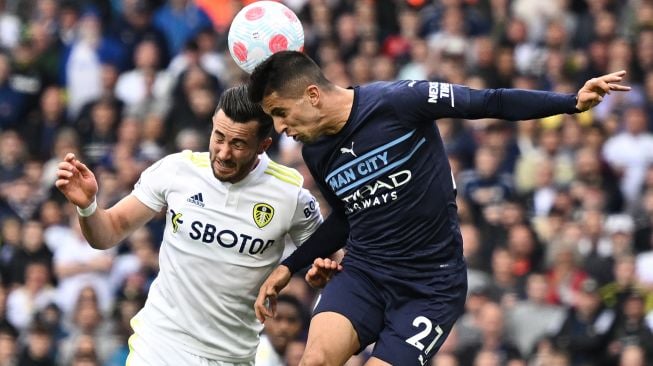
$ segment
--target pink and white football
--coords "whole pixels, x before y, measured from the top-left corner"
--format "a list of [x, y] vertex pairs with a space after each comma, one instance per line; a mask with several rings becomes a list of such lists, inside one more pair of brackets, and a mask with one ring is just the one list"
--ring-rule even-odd
[[281, 3], [273, 1], [258, 1], [248, 5], [239, 11], [233, 20], [228, 33], [228, 45], [230, 53], [236, 64], [246, 72], [251, 73], [257, 65], [274, 53], [285, 50], [291, 50], [302, 51], [304, 43], [304, 34], [301, 22], [293, 11]]

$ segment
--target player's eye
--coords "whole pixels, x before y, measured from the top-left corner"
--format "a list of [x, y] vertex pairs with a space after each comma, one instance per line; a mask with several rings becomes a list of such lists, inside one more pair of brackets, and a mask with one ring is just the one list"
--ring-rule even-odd
[[273, 116], [284, 118], [286, 117], [286, 112], [284, 110], [280, 109], [274, 109], [271, 113], [272, 117]]

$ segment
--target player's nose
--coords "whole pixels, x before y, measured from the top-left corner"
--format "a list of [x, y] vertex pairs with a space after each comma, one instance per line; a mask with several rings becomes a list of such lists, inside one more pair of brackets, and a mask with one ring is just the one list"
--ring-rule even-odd
[[217, 158], [223, 161], [229, 160], [231, 156], [231, 149], [227, 146], [222, 146], [217, 152]]

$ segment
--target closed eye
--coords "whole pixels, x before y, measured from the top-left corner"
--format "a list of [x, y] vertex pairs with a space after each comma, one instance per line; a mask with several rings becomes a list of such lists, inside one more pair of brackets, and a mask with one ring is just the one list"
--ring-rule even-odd
[[282, 118], [286, 116], [286, 111], [283, 109], [279, 108], [275, 108], [271, 110], [270, 115], [274, 117], [280, 117]]

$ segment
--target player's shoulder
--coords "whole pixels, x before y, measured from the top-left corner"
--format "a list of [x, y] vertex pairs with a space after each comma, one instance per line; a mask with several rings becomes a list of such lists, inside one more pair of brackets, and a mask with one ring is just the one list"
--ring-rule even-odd
[[361, 89], [378, 93], [390, 93], [401, 90], [407, 88], [411, 88], [417, 83], [421, 80], [396, 80], [394, 81], [376, 81], [362, 86]]
[[193, 174], [198, 170], [210, 167], [210, 160], [208, 152], [204, 153], [193, 152], [189, 150], [184, 150], [184, 151], [167, 155], [151, 165], [146, 171], [148, 175], [156, 174], [163, 177], [160, 179], [168, 179], [162, 176], [169, 177], [177, 176], [180, 174]]
[[267, 166], [264, 172], [267, 177], [273, 182], [275, 182], [282, 186], [289, 188], [293, 187], [296, 189], [300, 189], [303, 185], [304, 178], [296, 169], [286, 166], [276, 162], [271, 159], [267, 159]]
[[394, 81], [378, 81], [362, 86], [361, 89], [364, 100], [366, 94], [371, 101], [389, 103], [394, 104], [398, 102], [397, 98], [401, 98], [401, 96], [408, 95], [415, 91], [415, 86], [421, 81], [413, 80], [398, 80]]
[[189, 150], [183, 150], [183, 151], [176, 153], [171, 154], [163, 158], [163, 160], [168, 160], [171, 164], [191, 166], [199, 168], [205, 168], [210, 167], [210, 157], [208, 152], [196, 152]]

